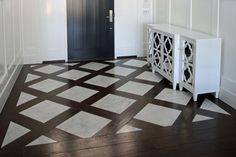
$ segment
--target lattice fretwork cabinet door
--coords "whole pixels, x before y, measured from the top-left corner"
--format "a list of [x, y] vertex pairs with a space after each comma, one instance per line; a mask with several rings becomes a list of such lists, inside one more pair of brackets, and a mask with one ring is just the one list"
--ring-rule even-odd
[[162, 67], [163, 71], [167, 78], [172, 79], [173, 77], [173, 73], [174, 69], [173, 60], [174, 44], [173, 39], [175, 38], [171, 35], [167, 34], [163, 34], [163, 60], [162, 65], [163, 63]]
[[152, 66], [153, 70], [160, 72], [162, 72], [162, 49], [163, 51], [162, 42], [162, 34], [158, 32], [154, 32], [153, 35], [154, 39], [153, 37], [153, 57], [152, 55], [153, 62], [152, 60], [153, 65]]
[[182, 41], [181, 39], [182, 49], [182, 53], [181, 60], [182, 58], [181, 65], [181, 81], [182, 85], [192, 91], [194, 90], [194, 67], [195, 47], [195, 43], [196, 42], [184, 39]]

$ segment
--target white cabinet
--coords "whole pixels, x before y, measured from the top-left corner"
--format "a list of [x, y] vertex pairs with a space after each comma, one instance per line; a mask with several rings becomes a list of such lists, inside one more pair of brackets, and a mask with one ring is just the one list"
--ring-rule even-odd
[[158, 24], [156, 25], [149, 25], [149, 29], [148, 33], [149, 39], [149, 52], [147, 57], [149, 62], [152, 66], [153, 72], [157, 72], [163, 76], [170, 81], [173, 85], [173, 89], [176, 89], [176, 85], [179, 83], [180, 91], [184, 88], [191, 92], [194, 97], [194, 101], [196, 101], [199, 94], [211, 93], [215, 93], [215, 95], [218, 99], [220, 83], [221, 47], [221, 39], [213, 36], [197, 32], [174, 26], [165, 24]]
[[194, 39], [189, 37], [181, 36], [180, 40], [181, 46], [181, 66], [180, 73], [181, 77], [180, 84], [181, 91], [183, 87], [192, 93], [194, 97], [194, 101], [197, 101], [198, 94], [211, 93], [215, 93], [215, 97], [218, 98], [220, 85], [221, 51], [221, 39], [217, 38], [199, 39]]

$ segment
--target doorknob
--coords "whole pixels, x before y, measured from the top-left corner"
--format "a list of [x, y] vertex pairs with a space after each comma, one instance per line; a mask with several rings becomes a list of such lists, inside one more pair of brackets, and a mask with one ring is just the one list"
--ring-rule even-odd
[[105, 17], [108, 18], [110, 23], [114, 22], [113, 21], [113, 10], [109, 10], [109, 16]]

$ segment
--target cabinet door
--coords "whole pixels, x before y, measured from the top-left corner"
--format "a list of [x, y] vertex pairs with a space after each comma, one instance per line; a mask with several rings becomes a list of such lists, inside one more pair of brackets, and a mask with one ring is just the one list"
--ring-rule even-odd
[[182, 40], [183, 46], [182, 63], [182, 83], [184, 83], [185, 87], [193, 88], [194, 86], [194, 59], [195, 43], [190, 41], [184, 40]]
[[162, 64], [163, 68], [163, 72], [171, 79], [173, 75], [173, 54], [174, 48], [173, 39], [175, 38], [170, 35], [168, 35], [164, 34], [163, 37], [163, 66]]
[[157, 32], [154, 32], [153, 35], [154, 36], [153, 41], [153, 63], [155, 70], [161, 71], [162, 69], [162, 37], [161, 33]]

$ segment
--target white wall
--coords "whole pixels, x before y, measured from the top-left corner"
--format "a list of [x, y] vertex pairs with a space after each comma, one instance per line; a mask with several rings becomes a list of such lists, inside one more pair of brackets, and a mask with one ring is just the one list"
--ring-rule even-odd
[[170, 12], [169, 8], [170, 2], [169, 0], [154, 0], [154, 22], [157, 23], [169, 23]]
[[24, 43], [24, 61], [27, 65], [27, 63], [41, 63], [42, 61], [53, 60], [63, 60], [67, 59], [67, 29], [66, 4], [66, 0], [23, 0], [23, 21]]
[[137, 41], [138, 35], [137, 33], [139, 29], [138, 26], [138, 0], [115, 0], [115, 56], [127, 56], [136, 55], [136, 54], [138, 50], [136, 44], [137, 46]]
[[219, 31], [220, 35], [223, 39], [223, 56], [222, 60], [223, 64], [222, 71], [222, 75], [221, 98], [226, 102], [233, 105], [236, 109], [236, 69], [235, 71], [236, 63], [236, 21], [232, 19], [234, 19], [236, 15], [236, 1], [234, 0], [222, 0], [220, 4], [220, 13], [221, 11], [220, 18], [220, 27]]
[[23, 43], [22, 36], [22, 27], [21, 0], [0, 0], [0, 113], [5, 102], [17, 77], [22, 66], [22, 58], [23, 54], [22, 43]]
[[140, 57], [146, 55], [147, 46], [146, 39], [146, 33], [147, 31], [145, 25], [153, 22], [153, 0], [115, 0], [115, 56], [129, 56], [136, 55]]
[[171, 4], [170, 6], [171, 10], [171, 14], [170, 19], [171, 24], [180, 26], [185, 27], [190, 27], [189, 25], [190, 21], [190, 17], [189, 19], [190, 13], [189, 15], [190, 10], [189, 3], [190, 5], [190, 0], [171, 0]]
[[[235, 58], [236, 60], [236, 21], [234, 20], [236, 13], [236, 0], [168, 0], [168, 3], [163, 3], [162, 0], [157, 0], [156, 8], [157, 12], [156, 19], [157, 23], [169, 23], [175, 25], [202, 32], [215, 35], [220, 37], [223, 39], [222, 60], [222, 79], [221, 84], [220, 99], [226, 102], [235, 108], [236, 108], [236, 74], [234, 68], [236, 65]], [[168, 8], [169, 12], [168, 16], [166, 15], [167, 13], [162, 11], [159, 5], [163, 6]], [[162, 19], [165, 17], [167, 19]]]

